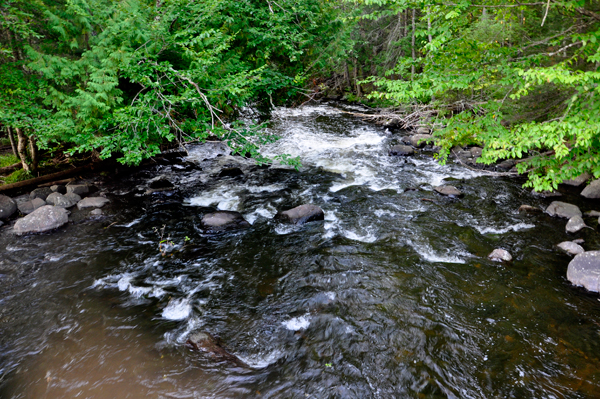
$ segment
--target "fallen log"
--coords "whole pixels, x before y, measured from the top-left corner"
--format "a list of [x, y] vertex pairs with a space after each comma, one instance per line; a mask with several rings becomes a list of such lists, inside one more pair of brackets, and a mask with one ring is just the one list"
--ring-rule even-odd
[[22, 168], [22, 163], [20, 162], [18, 162], [16, 163], [5, 167], [1, 167], [0, 170], [0, 174], [4, 174], [11, 173], [18, 169]]
[[6, 185], [0, 186], [0, 192], [10, 191], [9, 190], [31, 186], [36, 185], [61, 178], [79, 173], [90, 169], [92, 170], [101, 166], [99, 163], [95, 163], [79, 167], [58, 172], [51, 174]]

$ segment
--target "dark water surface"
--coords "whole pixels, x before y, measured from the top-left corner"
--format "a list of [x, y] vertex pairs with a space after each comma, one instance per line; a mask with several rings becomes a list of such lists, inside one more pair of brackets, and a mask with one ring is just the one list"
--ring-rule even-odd
[[[303, 156], [304, 166], [299, 172], [283, 168], [255, 169], [243, 176], [213, 179], [203, 147], [191, 151], [190, 160], [203, 164], [203, 171], [158, 166], [108, 181], [110, 203], [105, 220], [90, 220], [85, 213], [73, 211], [75, 222], [51, 234], [14, 238], [8, 225], [0, 229], [0, 398], [564, 398], [600, 398], [600, 303], [597, 296], [571, 286], [565, 278], [569, 257], [555, 251], [554, 244], [575, 237], [564, 232], [565, 221], [542, 214], [517, 214], [519, 204], [547, 207], [551, 200], [535, 198], [517, 180], [483, 175], [456, 165], [439, 166], [426, 153], [406, 160], [386, 155], [395, 138], [382, 129], [354, 119], [333, 106], [324, 106], [277, 110], [271, 129], [283, 138], [266, 151]], [[217, 209], [238, 210], [252, 223], [251, 229], [207, 236], [198, 228], [202, 215]], [[243, 367], [190, 350], [184, 343], [195, 330], [219, 336], [226, 348], [250, 366]], [[293, 228], [271, 220], [276, 211], [309, 202], [323, 206], [327, 220]], [[138, 195], [130, 189], [162, 173], [181, 189], [175, 194]], [[592, 228], [579, 233], [587, 250], [600, 248], [597, 221], [585, 220]], [[444, 182], [454, 184], [466, 194], [458, 200], [438, 196], [430, 187]], [[490, 262], [485, 258], [496, 246], [508, 249], [516, 259], [507, 265]], [[583, 210], [600, 209], [598, 202], [580, 200], [574, 191], [561, 199], [578, 204]], [[163, 226], [172, 243], [162, 256], [156, 231]]]

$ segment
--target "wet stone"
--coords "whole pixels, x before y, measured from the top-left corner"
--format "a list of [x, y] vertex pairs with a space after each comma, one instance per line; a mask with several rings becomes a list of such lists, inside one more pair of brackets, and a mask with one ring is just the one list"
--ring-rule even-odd
[[570, 218], [566, 226], [566, 231], [569, 233], [575, 233], [581, 230], [586, 227], [585, 223], [582, 218], [581, 216], [572, 216], [574, 217]]
[[588, 251], [578, 255], [569, 263], [567, 271], [567, 279], [576, 286], [582, 286], [588, 290], [594, 292], [600, 292], [600, 251]]
[[463, 195], [463, 193], [455, 187], [450, 185], [441, 185], [443, 186], [439, 186], [433, 187], [436, 192], [443, 195], [453, 197], [459, 197]]
[[62, 226], [68, 222], [68, 211], [63, 208], [49, 205], [45, 205], [37, 209], [28, 215], [22, 218], [17, 220], [14, 226], [14, 230], [17, 235], [21, 235], [31, 233], [40, 233], [52, 230]]
[[99, 216], [103, 215], [103, 211], [101, 209], [97, 208], [93, 210], [90, 213], [90, 214], [95, 216]]
[[558, 244], [557, 245], [558, 248], [566, 253], [574, 256], [584, 252], [586, 251], [578, 244], [572, 241], [566, 241]]
[[470, 152], [473, 157], [480, 157], [482, 154], [483, 149], [480, 147], [473, 147], [469, 149]]
[[592, 175], [586, 172], [573, 179], [563, 181], [562, 184], [578, 187], [584, 184], [584, 183], [592, 178]]
[[196, 351], [205, 353], [212, 359], [216, 361], [224, 361], [229, 362], [241, 367], [247, 367], [247, 365], [237, 357], [226, 350], [221, 344], [220, 340], [205, 332], [196, 332], [191, 334], [186, 342], [187, 346]]
[[31, 213], [35, 210], [47, 204], [46, 203], [46, 202], [40, 198], [35, 198], [32, 200], [28, 201], [19, 203], [18, 206], [19, 211], [23, 214], [26, 215]]
[[204, 230], [213, 231], [217, 231], [230, 230], [250, 227], [250, 223], [247, 222], [239, 212], [229, 211], [220, 211], [204, 215], [201, 221], [201, 225]]
[[416, 130], [416, 134], [424, 135], [428, 135], [432, 132], [431, 131], [429, 128], [425, 127], [420, 127]]
[[158, 179], [157, 179], [150, 182], [149, 187], [149, 188], [156, 189], [163, 189], [174, 188], [174, 186], [170, 181], [163, 177]]
[[233, 167], [229, 168], [225, 168], [219, 173], [219, 177], [236, 177], [244, 174], [242, 170], [238, 167]]
[[39, 198], [45, 201], [48, 196], [54, 192], [50, 187], [40, 187], [42, 188], [37, 188], [33, 190], [30, 194], [30, 198], [32, 199]]
[[81, 196], [78, 195], [74, 193], [68, 193], [64, 194], [64, 197], [75, 204], [82, 200]]
[[600, 217], [600, 212], [598, 211], [593, 210], [589, 211], [586, 211], [584, 214], [584, 216], [591, 217]]
[[503, 161], [502, 162], [496, 165], [496, 168], [503, 170], [509, 170], [513, 168], [516, 165], [516, 161], [511, 159]]
[[0, 219], [6, 219], [13, 215], [17, 210], [17, 205], [15, 201], [9, 197], [4, 195], [0, 195]]
[[86, 184], [71, 184], [66, 186], [67, 190], [67, 193], [74, 193], [81, 196], [86, 194], [90, 192], [90, 187]]
[[56, 207], [69, 208], [77, 204], [77, 202], [67, 197], [66, 196], [56, 192], [54, 192], [47, 197], [46, 201], [48, 204], [56, 206]]
[[414, 154], [415, 152], [413, 148], [409, 146], [405, 145], [397, 145], [392, 147], [389, 151], [389, 155], [398, 156], [406, 156]]
[[67, 189], [66, 188], [64, 185], [54, 185], [49, 188], [54, 192], [57, 192], [64, 195], [65, 194], [67, 193]]
[[544, 191], [538, 192], [532, 189], [531, 194], [537, 197], [546, 198], [560, 197], [563, 195], [559, 192], [555, 191], [551, 192], [549, 191]]
[[512, 260], [512, 258], [511, 254], [507, 251], [503, 249], [494, 249], [488, 256], [489, 259], [493, 261], [500, 262], [504, 262], [502, 261], [508, 262]]
[[433, 137], [432, 135], [428, 134], [417, 134], [410, 137], [410, 144], [415, 147], [420, 148], [418, 147], [423, 147], [430, 141], [432, 141]]
[[319, 206], [311, 204], [305, 204], [299, 206], [292, 209], [277, 213], [274, 219], [294, 224], [302, 224], [313, 221], [324, 220], [324, 212]]
[[77, 203], [77, 208], [79, 209], [92, 208], [99, 208], [103, 207], [106, 203], [110, 202], [107, 198], [101, 197], [86, 197]]
[[546, 210], [546, 213], [552, 216], [560, 217], [570, 219], [574, 216], [582, 216], [582, 213], [579, 208], [575, 205], [559, 201], [553, 201]]
[[528, 213], [541, 212], [541, 209], [528, 205], [524, 205], [521, 205], [518, 210], [519, 213], [524, 212]]
[[595, 199], [600, 198], [600, 179], [592, 181], [588, 186], [587, 185], [581, 193], [581, 197], [582, 196], [589, 199]]

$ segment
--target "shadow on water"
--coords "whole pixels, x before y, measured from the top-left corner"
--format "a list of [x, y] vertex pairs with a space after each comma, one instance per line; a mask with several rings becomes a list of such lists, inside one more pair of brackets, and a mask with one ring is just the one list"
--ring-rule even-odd
[[[111, 201], [104, 219], [89, 219], [85, 211], [73, 211], [73, 223], [52, 234], [16, 238], [7, 225], [0, 230], [0, 247], [5, 248], [0, 263], [0, 397], [5, 398], [393, 398], [594, 398], [600, 391], [600, 305], [598, 297], [571, 286], [565, 278], [569, 257], [555, 251], [554, 244], [574, 237], [564, 233], [564, 221], [542, 214], [517, 214], [516, 209], [524, 203], [543, 208], [551, 201], [534, 197], [520, 187], [522, 181], [486, 176], [455, 165], [439, 166], [425, 153], [406, 160], [387, 156], [387, 147], [395, 138], [384, 130], [349, 117], [330, 105], [275, 111], [271, 130], [283, 138], [266, 151], [302, 156], [304, 165], [299, 172], [283, 168], [249, 169], [242, 176], [213, 179], [205, 149], [193, 150], [189, 158], [203, 169], [182, 170], [166, 165], [105, 182]], [[219, 209], [240, 211], [253, 226], [243, 231], [206, 235], [198, 227], [203, 214]], [[326, 220], [299, 227], [279, 224], [271, 219], [277, 211], [308, 202], [320, 204]], [[243, 361], [237, 364], [192, 350], [184, 343], [197, 330], [218, 337], [225, 349]], [[177, 184], [180, 192], [140, 195], [134, 188], [159, 173]], [[430, 187], [449, 180], [466, 194], [460, 201], [439, 196]], [[594, 228], [579, 233], [587, 250], [600, 248], [596, 221], [586, 220]], [[486, 257], [496, 246], [508, 249], [516, 259], [507, 265], [490, 262]], [[567, 190], [564, 200], [578, 204], [585, 211], [595, 207]], [[161, 253], [157, 229], [163, 226], [171, 244]]]

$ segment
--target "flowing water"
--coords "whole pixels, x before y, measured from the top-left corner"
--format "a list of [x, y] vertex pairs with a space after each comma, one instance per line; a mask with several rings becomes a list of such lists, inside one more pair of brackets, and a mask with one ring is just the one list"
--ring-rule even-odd
[[[269, 129], [282, 139], [266, 149], [269, 154], [286, 153], [303, 158], [300, 171], [285, 167], [255, 168], [242, 176], [214, 179], [210, 168], [219, 146], [192, 148], [189, 158], [203, 169], [161, 165], [107, 178], [110, 202], [104, 219], [89, 219], [84, 212], [72, 211], [75, 222], [51, 234], [15, 238], [7, 225], [0, 230], [0, 398], [600, 398], [600, 303], [597, 296], [570, 285], [565, 277], [569, 257], [554, 250], [554, 244], [573, 237], [564, 232], [565, 221], [542, 214], [517, 214], [518, 206], [524, 203], [543, 208], [551, 201], [534, 197], [517, 180], [490, 176], [451, 163], [440, 167], [427, 152], [407, 159], [387, 156], [387, 149], [399, 137], [344, 113], [340, 104], [276, 110]], [[203, 215], [216, 209], [240, 211], [252, 225], [248, 230], [206, 235], [198, 226]], [[325, 221], [299, 226], [284, 225], [271, 219], [277, 211], [305, 203], [319, 204], [325, 211]], [[248, 366], [192, 350], [184, 344], [190, 334], [200, 331], [219, 337], [224, 348]], [[142, 195], [133, 188], [160, 174], [177, 184], [179, 192]], [[592, 228], [579, 233], [587, 250], [600, 248], [596, 221], [586, 220]], [[466, 194], [459, 200], [440, 196], [431, 187], [444, 182], [454, 184]], [[515, 261], [501, 265], [485, 258], [496, 246], [510, 250]], [[597, 204], [583, 201], [572, 191], [562, 199], [576, 203], [585, 211]]]

